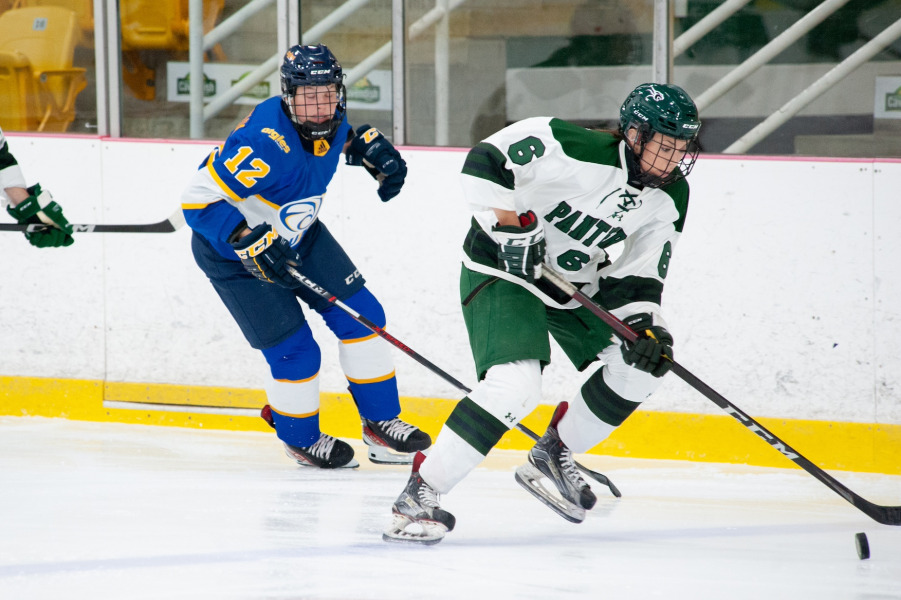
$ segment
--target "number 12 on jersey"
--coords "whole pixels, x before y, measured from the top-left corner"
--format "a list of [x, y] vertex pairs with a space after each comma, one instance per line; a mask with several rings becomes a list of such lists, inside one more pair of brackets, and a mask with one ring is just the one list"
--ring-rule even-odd
[[[257, 180], [267, 175], [270, 171], [270, 167], [266, 162], [259, 158], [254, 158], [247, 162], [253, 151], [251, 147], [247, 146], [240, 146], [233, 156], [223, 161], [224, 166], [234, 175], [236, 180], [246, 187], [249, 188], [256, 184]], [[249, 168], [244, 168], [239, 170], [239, 167], [246, 162]]]

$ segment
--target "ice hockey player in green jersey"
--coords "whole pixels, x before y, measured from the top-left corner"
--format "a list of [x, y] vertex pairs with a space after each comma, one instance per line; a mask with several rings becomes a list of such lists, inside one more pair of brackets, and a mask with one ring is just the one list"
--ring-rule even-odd
[[41, 226], [38, 231], [26, 231], [24, 235], [31, 245], [40, 248], [70, 246], [74, 241], [72, 235], [73, 229], [63, 214], [62, 209], [47, 190], [42, 190], [40, 183], [28, 187], [17, 161], [10, 151], [2, 130], [0, 130], [0, 205], [21, 224]]
[[[574, 399], [558, 404], [544, 436], [531, 448], [527, 463], [516, 470], [516, 481], [569, 521], [581, 522], [597, 500], [573, 463], [572, 453], [584, 452], [603, 441], [658, 388], [671, 365], [673, 339], [661, 315], [661, 297], [673, 250], [684, 226], [689, 197], [687, 177], [698, 155], [697, 137], [701, 124], [696, 106], [685, 90], [673, 85], [648, 83], [637, 86], [622, 103], [618, 131], [592, 131], [555, 118], [537, 117], [514, 123], [474, 146], [463, 165], [462, 187], [474, 217], [465, 241], [460, 286], [462, 308], [480, 384], [457, 404], [427, 457], [420, 453], [414, 460], [412, 475], [393, 507], [393, 521], [382, 537], [388, 541], [438, 543], [454, 526], [456, 519], [439, 505], [439, 496], [447, 493], [481, 462], [502, 436], [540, 403], [542, 370], [550, 361], [550, 333], [578, 370], [589, 373]], [[621, 343], [604, 323], [541, 278], [541, 268], [552, 268], [643, 336], [633, 344]], [[557, 495], [539, 483], [548, 478]]]

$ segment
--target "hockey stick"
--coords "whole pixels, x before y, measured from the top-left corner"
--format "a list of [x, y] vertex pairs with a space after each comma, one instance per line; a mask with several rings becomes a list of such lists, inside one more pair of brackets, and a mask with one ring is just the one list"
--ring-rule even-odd
[[[71, 224], [74, 233], [173, 233], [185, 225], [184, 214], [180, 208], [166, 219], [157, 223], [145, 224]], [[0, 223], [0, 231], [11, 231], [33, 233], [43, 231], [53, 226], [44, 224], [16, 224]]]
[[[861, 497], [803, 456], [751, 417], [679, 364], [673, 360], [671, 370], [675, 374], [777, 450], [872, 519], [882, 524], [893, 525], [901, 525], [901, 506], [884, 506], [873, 503]], [[619, 337], [630, 343], [638, 339], [638, 334], [613, 315], [593, 301], [559, 274], [545, 265], [542, 269], [542, 277], [570, 296], [612, 328]]]
[[[336, 298], [326, 290], [293, 268], [289, 266], [288, 270], [291, 275], [309, 289], [339, 308], [368, 329], [381, 337], [425, 367], [465, 393], [469, 394], [472, 390], [416, 352], [356, 311]], [[600, 483], [607, 486], [615, 497], [621, 497], [621, 493], [615, 485], [604, 475], [575, 462], [576, 466], [586, 474]], [[541, 438], [535, 432], [520, 423], [515, 426], [526, 435], [536, 441]]]

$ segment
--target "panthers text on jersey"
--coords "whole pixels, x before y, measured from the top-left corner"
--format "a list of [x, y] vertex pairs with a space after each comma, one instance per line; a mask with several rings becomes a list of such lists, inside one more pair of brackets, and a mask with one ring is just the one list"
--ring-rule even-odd
[[[683, 228], [690, 190], [684, 177], [662, 188], [638, 189], [629, 185], [625, 157], [625, 142], [608, 132], [592, 131], [555, 118], [537, 117], [517, 122], [490, 136], [471, 150], [463, 167], [462, 188], [474, 214], [471, 229], [464, 245], [464, 264], [468, 269], [497, 276], [528, 288], [550, 306], [562, 306], [542, 291], [543, 283], [537, 287], [498, 268], [497, 245], [490, 233], [497, 221], [493, 208], [522, 213], [533, 210], [546, 233], [547, 263], [591, 297], [601, 291], [605, 307], [620, 318], [645, 311], [658, 315], [664, 282], [672, 252]], [[564, 305], [566, 309], [579, 305], [573, 300]]]

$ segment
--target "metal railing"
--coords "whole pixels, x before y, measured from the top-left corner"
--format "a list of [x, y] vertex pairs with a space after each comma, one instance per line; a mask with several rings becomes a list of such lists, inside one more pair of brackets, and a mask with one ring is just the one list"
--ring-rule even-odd
[[[252, 0], [204, 36], [202, 24], [202, 0], [189, 0], [190, 44], [190, 134], [193, 139], [203, 137], [205, 123], [278, 69], [284, 49], [299, 41], [314, 42], [371, 0], [348, 0], [319, 22], [299, 36], [298, 0]], [[400, 145], [406, 142], [405, 118], [404, 44], [433, 29], [435, 40], [435, 139], [437, 145], [448, 145], [450, 79], [448, 16], [466, 0], [436, 0], [433, 8], [407, 27], [405, 33], [404, 0], [392, 0], [392, 39], [347, 71], [347, 86], [353, 85], [390, 57], [392, 66], [394, 141]], [[204, 105], [203, 96], [203, 59], [205, 52], [232, 34], [252, 15], [269, 6], [277, 2], [278, 51], [236, 84]], [[98, 134], [116, 137], [121, 135], [121, 61], [118, 0], [94, 0]], [[726, 153], [746, 152], [856, 69], [901, 37], [900, 20], [887, 26], [882, 32], [797, 95], [727, 148]], [[671, 81], [673, 60], [748, 4], [751, 0], [727, 0], [674, 40], [672, 36], [675, 0], [655, 0], [652, 68], [655, 81]], [[695, 98], [702, 112], [849, 1], [845, 0], [824, 0], [794, 24]]]
[[[738, 154], [746, 152], [759, 143], [806, 106], [830, 89], [845, 77], [901, 37], [901, 19], [888, 26], [885, 30], [801, 92], [723, 151], [728, 154]], [[700, 112], [711, 105], [726, 93], [807, 33], [850, 0], [825, 0], [790, 27], [694, 99]], [[663, 53], [661, 58], [655, 54], [654, 75], [658, 76], [663, 72], [657, 62], [671, 65], [673, 57], [682, 53], [746, 5], [751, 0], [728, 0], [675, 40], [668, 48], [670, 54]], [[658, 6], [654, 19], [665, 13], [667, 19], [672, 19], [672, 12], [664, 13], [659, 9], [659, 5], [671, 5], [672, 0], [655, 0]], [[655, 39], [664, 29], [660, 29], [655, 25]]]
[[[203, 124], [239, 98], [278, 69], [282, 60], [284, 49], [273, 55], [236, 84], [204, 105], [203, 100], [203, 79], [202, 70], [204, 53], [237, 29], [247, 17], [270, 5], [275, 0], [253, 0], [231, 17], [206, 34], [202, 33], [202, 0], [190, 0], [190, 69], [191, 77], [190, 100], [190, 129], [192, 138], [201, 138], [204, 134]], [[435, 26], [436, 72], [436, 144], [444, 145], [448, 144], [449, 115], [449, 14], [466, 0], [436, 0], [436, 6], [409, 26], [406, 39], [414, 40]], [[326, 33], [346, 20], [349, 15], [368, 4], [370, 0], [349, 0], [301, 35], [302, 43], [316, 42]], [[395, 35], [387, 42], [348, 71], [345, 83], [348, 87], [363, 78], [384, 61], [392, 57]], [[394, 69], [394, 90], [402, 90], [404, 86], [403, 70]], [[395, 126], [394, 133], [395, 143], [403, 144], [404, 128]], [[279, 48], [287, 48], [297, 41], [279, 39]], [[397, 4], [403, 4], [396, 2], [393, 7], [395, 13], [399, 12]], [[296, 9], [297, 2], [286, 2]], [[393, 99], [403, 101], [402, 95]], [[393, 21], [392, 30], [397, 25]]]

